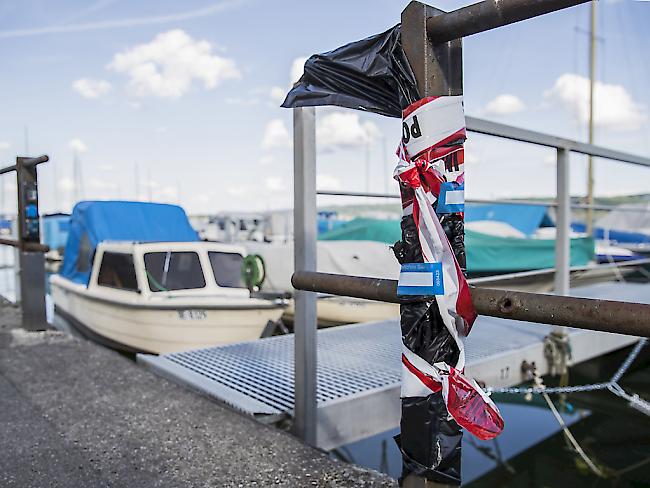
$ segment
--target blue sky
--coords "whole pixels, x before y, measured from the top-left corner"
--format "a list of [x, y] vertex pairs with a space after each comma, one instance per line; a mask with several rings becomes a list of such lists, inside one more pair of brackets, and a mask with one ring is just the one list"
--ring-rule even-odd
[[[382, 31], [397, 23], [406, 1], [368, 0], [318, 2], [287, 0], [140, 1], [114, 0], [80, 1], [6, 0], [0, 3], [0, 108], [0, 161], [7, 162], [24, 151], [26, 127], [30, 154], [48, 153], [52, 160], [40, 170], [43, 211], [69, 210], [77, 193], [86, 198], [137, 198], [179, 202], [192, 213], [288, 207], [292, 200], [291, 111], [279, 108], [279, 98], [288, 89], [296, 60]], [[464, 41], [465, 103], [467, 114], [578, 139], [586, 139], [585, 113], [589, 6], [585, 5], [471, 37]], [[598, 144], [650, 156], [650, 66], [648, 62], [650, 1], [599, 1], [598, 30], [604, 41], [598, 43], [596, 119]], [[400, 137], [399, 121], [331, 108], [319, 109], [319, 186], [332, 189], [394, 191], [390, 178], [393, 150]], [[467, 192], [469, 197], [546, 196], [554, 194], [553, 152], [471, 134], [467, 146]], [[650, 170], [598, 161], [596, 168], [597, 195], [650, 192]], [[572, 191], [576, 196], [585, 192], [586, 163], [575, 155], [572, 168]], [[75, 190], [72, 160], [76, 149], [82, 170], [84, 188]], [[11, 178], [3, 177], [4, 207], [9, 208], [16, 187]], [[449, 10], [471, 3], [441, 0], [434, 5]], [[323, 198], [322, 203], [341, 201]]]

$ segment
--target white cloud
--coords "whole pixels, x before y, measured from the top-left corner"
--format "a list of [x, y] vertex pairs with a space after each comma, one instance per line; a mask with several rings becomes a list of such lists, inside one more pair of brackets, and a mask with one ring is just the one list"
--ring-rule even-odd
[[212, 54], [213, 46], [210, 42], [195, 40], [182, 30], [174, 29], [157, 35], [151, 42], [135, 46], [115, 55], [108, 68], [129, 75], [129, 88], [136, 96], [151, 96], [167, 98], [178, 98], [190, 90], [194, 81], [201, 82], [206, 89], [215, 88], [224, 80], [241, 78], [241, 74], [233, 60]]
[[265, 185], [267, 189], [273, 192], [283, 192], [286, 190], [286, 186], [285, 182], [283, 178], [279, 176], [270, 176], [265, 179]]
[[283, 89], [284, 88], [277, 86], [273, 86], [275, 87], [272, 87], [269, 93], [272, 101], [277, 104], [282, 104], [286, 96], [287, 90]]
[[[316, 138], [319, 149], [327, 151], [339, 148], [349, 148], [363, 146], [380, 137], [381, 131], [375, 123], [370, 121], [361, 122], [359, 115], [353, 112], [343, 112], [337, 111], [325, 114], [321, 117], [317, 117]], [[292, 148], [292, 137], [284, 121], [280, 119], [273, 119], [267, 123], [262, 140], [263, 149], [284, 148]]]
[[72, 88], [83, 97], [92, 99], [97, 98], [109, 92], [111, 88], [111, 84], [107, 81], [103, 80], [98, 80], [86, 78], [82, 78], [73, 82]]
[[262, 146], [264, 149], [283, 148], [287, 148], [292, 146], [292, 140], [285, 124], [281, 119], [273, 119], [267, 123], [262, 140]]
[[[619, 131], [638, 130], [647, 119], [647, 115], [644, 107], [633, 100], [631, 96], [622, 85], [608, 84], [596, 81], [594, 89], [594, 123], [599, 126]], [[560, 103], [570, 108], [577, 114], [578, 120], [582, 123], [587, 123], [589, 118], [589, 79], [576, 74], [566, 73], [558, 78], [552, 88], [545, 93], [545, 97]]]
[[290, 74], [290, 87], [299, 80], [302, 75], [304, 71], [304, 65], [308, 58], [309, 57], [297, 57], [292, 63]]
[[318, 119], [316, 133], [317, 144], [323, 149], [341, 148], [362, 146], [367, 144], [376, 138], [380, 133], [379, 129], [373, 122], [367, 121], [361, 124], [358, 114], [351, 112], [331, 112]]
[[341, 189], [341, 181], [337, 177], [327, 174], [317, 174], [317, 188], [320, 190], [328, 190], [332, 191]]
[[87, 146], [83, 141], [78, 138], [73, 138], [69, 143], [68, 145], [71, 150], [78, 152], [84, 152], [88, 150]]
[[9, 148], [11, 144], [5, 141], [0, 141], [0, 150], [5, 150]]
[[507, 115], [519, 112], [525, 109], [525, 105], [517, 96], [509, 94], [502, 94], [499, 95], [489, 102], [485, 108], [485, 113], [493, 115]]
[[101, 171], [105, 171], [109, 172], [114, 170], [114, 166], [110, 164], [102, 164], [98, 166], [98, 169]]
[[308, 57], [298, 57], [293, 60], [289, 74], [289, 81], [287, 89], [277, 86], [271, 87], [269, 94], [271, 102], [274, 106], [282, 103], [286, 97], [287, 93], [300, 78], [304, 71], [304, 65]]

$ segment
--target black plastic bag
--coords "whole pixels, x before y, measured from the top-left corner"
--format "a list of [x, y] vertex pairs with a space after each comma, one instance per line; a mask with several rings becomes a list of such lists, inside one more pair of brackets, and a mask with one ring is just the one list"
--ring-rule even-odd
[[332, 105], [373, 112], [392, 117], [401, 117], [402, 109], [420, 98], [413, 73], [401, 45], [400, 24], [385, 32], [344, 46], [326, 53], [313, 55], [305, 63], [303, 75], [288, 94], [282, 106], [286, 108]]

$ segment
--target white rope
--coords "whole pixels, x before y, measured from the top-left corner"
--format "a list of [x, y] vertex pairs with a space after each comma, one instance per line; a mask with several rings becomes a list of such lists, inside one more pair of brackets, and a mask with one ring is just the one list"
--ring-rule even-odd
[[547, 393], [543, 392], [542, 394], [554, 416], [560, 425], [564, 433], [574, 449], [580, 456], [591, 470], [598, 476], [602, 478], [606, 477], [605, 475], [586, 454], [570, 431], [564, 420], [558, 411]]

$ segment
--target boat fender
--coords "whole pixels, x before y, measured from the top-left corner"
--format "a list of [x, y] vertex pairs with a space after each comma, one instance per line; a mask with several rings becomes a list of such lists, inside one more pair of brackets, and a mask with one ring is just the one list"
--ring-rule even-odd
[[265, 280], [266, 275], [265, 264], [262, 256], [256, 254], [252, 254], [245, 257], [242, 264], [242, 277], [247, 288], [251, 291], [258, 291]]

